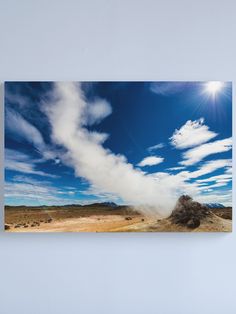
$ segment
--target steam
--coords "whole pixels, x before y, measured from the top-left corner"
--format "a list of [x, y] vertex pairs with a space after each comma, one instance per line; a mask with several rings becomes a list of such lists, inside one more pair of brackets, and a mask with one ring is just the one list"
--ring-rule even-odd
[[59, 82], [61, 83], [55, 83], [53, 93], [53, 100], [45, 105], [44, 109], [49, 119], [52, 129], [51, 137], [55, 143], [63, 146], [67, 151], [66, 155], [67, 161], [74, 169], [77, 176], [83, 177], [102, 192], [110, 193], [123, 199], [125, 203], [137, 206], [145, 214], [153, 212], [165, 216], [169, 215], [176, 201], [176, 181], [166, 177], [163, 180], [147, 175], [139, 169], [135, 169], [132, 164], [128, 163], [125, 157], [121, 155], [115, 155], [109, 150], [104, 148], [102, 145], [109, 135], [108, 134], [89, 131], [85, 126], [98, 123], [104, 118], [112, 112], [112, 108], [107, 102], [103, 101], [93, 104], [87, 104], [85, 100], [79, 84]]

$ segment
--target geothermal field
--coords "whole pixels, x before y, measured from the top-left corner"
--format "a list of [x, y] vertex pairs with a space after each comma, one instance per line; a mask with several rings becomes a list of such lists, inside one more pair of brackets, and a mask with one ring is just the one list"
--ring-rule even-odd
[[103, 81], [101, 82], [5, 82], [5, 195], [5, 231], [10, 232], [183, 232], [230, 232], [232, 227], [232, 82], [209, 81], [203, 82], [147, 82], [136, 81], [132, 82]]
[[165, 218], [154, 215], [144, 215], [129, 206], [119, 206], [113, 203], [97, 203], [89, 205], [43, 206], [38, 207], [16, 206], [5, 206], [5, 231], [10, 232], [182, 232], [230, 232], [232, 228], [232, 207], [212, 207], [195, 202], [188, 196], [181, 196], [170, 216]]

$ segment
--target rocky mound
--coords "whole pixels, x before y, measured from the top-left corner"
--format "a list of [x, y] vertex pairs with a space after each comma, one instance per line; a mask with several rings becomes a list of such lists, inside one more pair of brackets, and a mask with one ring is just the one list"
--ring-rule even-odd
[[186, 195], [182, 195], [178, 200], [174, 209], [170, 217], [171, 221], [176, 224], [184, 226], [190, 228], [194, 229], [200, 226], [202, 220], [211, 214], [208, 208], [205, 206], [197, 202], [193, 201], [193, 200], [190, 196]]

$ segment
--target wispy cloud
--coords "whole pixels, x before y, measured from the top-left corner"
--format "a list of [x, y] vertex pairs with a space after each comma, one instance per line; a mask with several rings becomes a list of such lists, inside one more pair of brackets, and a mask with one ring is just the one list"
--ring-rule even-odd
[[165, 144], [164, 143], [161, 143], [154, 145], [150, 147], [149, 146], [147, 150], [150, 152], [154, 151], [158, 149], [164, 148], [165, 146]]
[[11, 109], [6, 109], [6, 110], [5, 122], [6, 130], [11, 133], [16, 137], [18, 137], [25, 140], [29, 143], [31, 143], [37, 148], [40, 150], [44, 150], [45, 148], [45, 144], [43, 138], [41, 134], [35, 126], [34, 126], [23, 118], [20, 114], [15, 111]]
[[116, 194], [106, 192], [106, 191], [100, 189], [100, 188], [93, 185], [90, 185], [87, 189], [83, 190], [80, 190], [80, 192], [81, 194], [91, 196], [97, 198], [96, 202], [97, 201], [102, 202], [111, 201], [116, 202], [120, 202], [120, 201]]
[[165, 160], [164, 159], [163, 157], [154, 156], [151, 156], [144, 158], [142, 161], [137, 164], [137, 166], [141, 167], [148, 166], [153, 166], [161, 163]]
[[207, 182], [197, 182], [192, 181], [192, 180], [206, 175], [212, 173], [217, 170], [222, 169], [226, 169], [231, 166], [231, 159], [223, 159], [221, 160], [214, 160], [206, 162], [202, 165], [195, 171], [182, 171], [175, 174], [169, 174], [165, 172], [161, 172], [153, 173], [149, 175], [156, 179], [160, 184], [164, 182], [167, 184], [167, 182], [171, 182], [171, 184], [175, 184], [177, 188], [176, 189], [177, 194], [188, 194], [194, 197], [200, 194], [205, 190], [209, 188], [217, 188], [221, 186], [227, 185], [228, 182], [221, 182], [215, 183], [209, 186]]
[[202, 203], [208, 203], [214, 201], [214, 203], [221, 203], [225, 205], [226, 206], [232, 206], [232, 195], [231, 190], [227, 190], [223, 192], [225, 193], [220, 192], [216, 193], [212, 193], [212, 189], [208, 189], [210, 190], [206, 192], [210, 192], [210, 194], [200, 194], [196, 196], [196, 200]]
[[102, 99], [96, 99], [96, 101], [92, 103], [88, 103], [86, 107], [86, 112], [84, 116], [85, 120], [85, 124], [90, 125], [97, 124], [101, 122], [101, 121], [112, 113], [112, 108], [108, 102]]
[[29, 176], [21, 175], [16, 175], [10, 182], [6, 182], [5, 187], [5, 197], [10, 199], [14, 198], [14, 203], [19, 205], [25, 203], [25, 202], [30, 204], [34, 203], [34, 205], [54, 205], [56, 204], [61, 205], [71, 203], [78, 203], [79, 201], [70, 198], [77, 192], [70, 189], [72, 188], [63, 187], [63, 189], [56, 187], [52, 186], [51, 182], [43, 180], [43, 181], [33, 178]]
[[165, 170], [173, 171], [177, 171], [185, 169], [185, 167], [183, 166], [179, 166], [175, 167], [168, 168]]
[[228, 174], [220, 174], [222, 175], [218, 175], [203, 179], [200, 179], [195, 182], [201, 183], [204, 182], [215, 182], [213, 181], [219, 182], [227, 180], [227, 181], [231, 181], [232, 177], [232, 175]]
[[14, 139], [19, 139], [27, 142], [33, 145], [38, 152], [46, 159], [54, 159], [56, 156], [52, 148], [49, 148], [45, 143], [42, 135], [36, 127], [29, 122], [22, 116], [17, 112], [12, 109], [7, 108], [9, 109], [6, 109], [5, 119], [5, 123], [6, 131], [9, 132]]
[[232, 138], [227, 138], [225, 139], [216, 141], [204, 144], [186, 151], [183, 155], [184, 160], [179, 163], [184, 166], [189, 166], [195, 164], [203, 159], [208, 156], [214, 154], [226, 152], [232, 149]]
[[196, 146], [204, 143], [207, 142], [217, 136], [217, 133], [210, 131], [208, 126], [204, 124], [204, 119], [202, 118], [194, 121], [188, 120], [180, 129], [176, 129], [170, 140], [171, 145], [178, 149], [184, 149]]
[[191, 172], [189, 171], [183, 171], [177, 174], [178, 176], [182, 176], [188, 179], [193, 179], [206, 175], [215, 171], [219, 169], [226, 169], [232, 165], [232, 160], [230, 159], [217, 159], [219, 160], [214, 160], [206, 162], [202, 165], [196, 170]]
[[188, 82], [153, 82], [151, 83], [150, 84], [150, 90], [154, 93], [159, 95], [166, 96], [176, 94], [182, 92], [184, 89], [188, 84]]
[[20, 92], [20, 88], [17, 84], [16, 89], [14, 92], [9, 90], [6, 84], [5, 88], [5, 92], [4, 94], [5, 100], [6, 102], [12, 104], [16, 104], [19, 109], [22, 110], [26, 108], [28, 108], [32, 105], [32, 101], [26, 96], [21, 94]]
[[14, 171], [27, 174], [31, 174], [36, 175], [53, 178], [58, 178], [58, 176], [53, 174], [46, 173], [46, 172], [35, 169], [38, 162], [41, 162], [41, 160], [32, 159], [32, 158], [25, 154], [11, 149], [5, 149], [5, 169]]
[[229, 181], [225, 182], [219, 182], [209, 185], [207, 186], [212, 189], [221, 187], [226, 186], [227, 186]]

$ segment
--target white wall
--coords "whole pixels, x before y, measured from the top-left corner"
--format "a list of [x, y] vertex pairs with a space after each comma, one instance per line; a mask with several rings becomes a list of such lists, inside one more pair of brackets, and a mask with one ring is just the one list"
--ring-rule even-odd
[[[202, 0], [116, 0], [62, 0], [43, 0], [39, 1], [27, 0], [0, 0], [0, 80], [209, 80], [236, 80], [236, 45], [235, 41], [236, 23], [236, 1]], [[69, 313], [124, 314], [128, 313], [169, 314], [236, 314], [235, 288], [236, 276], [235, 267], [236, 263], [236, 234], [22, 234], [6, 234], [0, 232], [0, 314], [43, 314], [51, 313], [60, 314]]]

